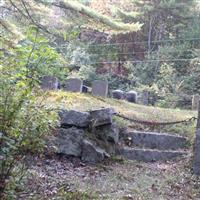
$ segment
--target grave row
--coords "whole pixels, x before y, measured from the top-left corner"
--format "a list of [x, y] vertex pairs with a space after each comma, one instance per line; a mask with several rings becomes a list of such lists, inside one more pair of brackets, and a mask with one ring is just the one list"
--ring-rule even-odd
[[[63, 89], [67, 91], [74, 92], [82, 92], [86, 93], [91, 91], [92, 94], [96, 96], [98, 96], [107, 97], [108, 93], [108, 83], [107, 81], [97, 80], [92, 83], [92, 88], [90, 88], [84, 85], [82, 80], [77, 78], [71, 78], [66, 81], [67, 82], [63, 85]], [[58, 79], [56, 77], [50, 76], [44, 76], [41, 83], [41, 88], [45, 90], [56, 90], [60, 88]]]
[[[108, 93], [108, 83], [107, 81], [97, 80], [92, 83], [92, 88], [88, 87], [85, 85], [83, 85], [83, 81], [81, 79], [75, 78], [69, 78], [63, 86], [63, 89], [67, 91], [75, 92], [92, 93], [92, 95], [98, 96], [107, 97]], [[133, 91], [125, 92], [121, 90], [116, 90], [112, 91], [112, 98], [117, 99], [123, 100], [124, 99], [128, 101], [128, 102], [137, 103], [139, 98], [138, 99], [138, 95], [136, 91]], [[60, 88], [59, 80], [55, 77], [51, 76], [44, 76], [41, 85], [42, 89], [49, 90], [56, 90]], [[141, 96], [141, 98], [139, 102], [144, 105], [148, 105], [149, 103], [149, 93], [148, 91], [144, 91]], [[199, 105], [200, 96], [198, 95], [194, 95], [192, 101], [192, 108], [193, 110], [197, 110]]]

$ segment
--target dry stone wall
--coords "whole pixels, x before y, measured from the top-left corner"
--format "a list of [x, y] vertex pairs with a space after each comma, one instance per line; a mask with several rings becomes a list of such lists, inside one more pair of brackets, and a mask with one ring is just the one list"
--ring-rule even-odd
[[115, 154], [115, 147], [118, 142], [119, 138], [119, 130], [116, 124], [113, 123], [112, 119], [113, 113], [113, 109], [109, 108], [102, 108], [104, 109], [95, 110], [88, 112], [83, 112], [72, 110], [63, 110], [59, 113], [60, 119], [60, 127], [57, 131], [55, 143], [57, 151], [57, 153], [62, 154], [69, 156], [73, 156], [81, 158], [82, 161], [93, 164], [101, 162], [112, 154]]

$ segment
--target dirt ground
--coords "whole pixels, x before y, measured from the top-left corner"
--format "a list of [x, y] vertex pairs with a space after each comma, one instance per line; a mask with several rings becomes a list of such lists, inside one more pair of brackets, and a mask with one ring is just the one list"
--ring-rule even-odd
[[192, 175], [191, 166], [191, 155], [178, 160], [164, 163], [144, 163], [133, 161], [129, 161], [118, 158], [113, 158], [100, 165], [94, 166], [84, 164], [79, 159], [71, 158], [67, 158], [63, 156], [57, 156], [52, 156], [30, 157], [29, 162], [30, 166], [27, 172], [26, 180], [24, 178], [24, 189], [19, 192], [17, 199], [40, 199], [51, 200], [56, 199], [71, 200], [103, 199], [110, 200], [161, 200], [187, 200], [191, 199], [198, 200], [200, 199], [200, 178]]

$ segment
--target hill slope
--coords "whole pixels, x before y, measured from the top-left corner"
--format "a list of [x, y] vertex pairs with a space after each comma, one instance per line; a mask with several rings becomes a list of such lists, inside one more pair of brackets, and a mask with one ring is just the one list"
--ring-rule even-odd
[[[75, 109], [75, 110], [84, 111], [105, 107], [109, 107], [114, 108], [115, 111], [129, 118], [147, 121], [162, 122], [168, 122], [179, 121], [191, 118], [197, 116], [197, 112], [193, 111], [186, 110], [172, 109], [167, 109], [150, 106], [145, 106], [137, 104], [130, 103], [125, 101], [117, 100], [109, 98], [104, 98], [93, 96], [89, 94], [72, 93], [68, 92], [60, 91], [54, 92], [49, 92], [45, 101], [46, 105], [56, 108]], [[194, 136], [196, 124], [196, 120], [188, 123], [163, 126], [150, 126], [131, 122], [118, 117], [116, 117], [116, 120], [120, 126], [131, 127], [136, 129], [145, 130], [151, 130], [162, 132], [166, 132], [177, 133], [185, 136], [189, 136], [191, 138]]]

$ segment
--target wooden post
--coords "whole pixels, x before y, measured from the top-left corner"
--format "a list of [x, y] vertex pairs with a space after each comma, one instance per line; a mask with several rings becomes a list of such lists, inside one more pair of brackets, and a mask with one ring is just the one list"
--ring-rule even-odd
[[200, 176], [200, 100], [199, 102], [198, 114], [197, 127], [196, 138], [195, 142], [194, 155], [193, 170], [195, 174]]
[[200, 99], [199, 101], [198, 114], [197, 127], [197, 129], [200, 129]]

